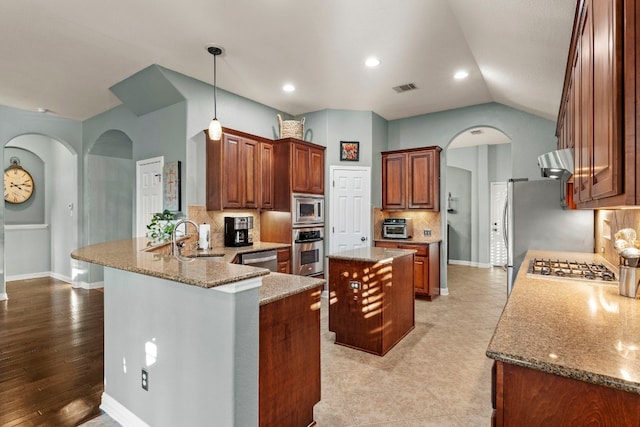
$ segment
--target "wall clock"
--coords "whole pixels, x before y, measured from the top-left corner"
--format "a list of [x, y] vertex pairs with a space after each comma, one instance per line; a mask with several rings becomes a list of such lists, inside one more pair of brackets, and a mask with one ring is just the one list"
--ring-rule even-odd
[[13, 204], [18, 204], [26, 202], [32, 196], [34, 189], [34, 183], [31, 174], [21, 167], [17, 161], [12, 161], [13, 164], [4, 171], [4, 200]]

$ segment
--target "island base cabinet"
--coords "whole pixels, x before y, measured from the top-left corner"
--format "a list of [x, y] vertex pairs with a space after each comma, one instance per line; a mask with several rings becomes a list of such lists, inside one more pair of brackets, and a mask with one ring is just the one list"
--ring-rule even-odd
[[640, 395], [593, 384], [511, 364], [496, 361], [493, 368], [492, 395], [494, 410], [492, 421], [492, 426], [582, 426], [586, 425], [601, 426], [633, 426], [640, 427]]
[[315, 424], [313, 417], [313, 407], [320, 399], [320, 297], [322, 286], [260, 306], [259, 359], [259, 425], [264, 427], [279, 426], [304, 427]]
[[336, 333], [335, 343], [383, 356], [408, 333], [414, 328], [413, 254], [409, 254], [384, 263], [335, 259], [329, 259], [329, 330]]

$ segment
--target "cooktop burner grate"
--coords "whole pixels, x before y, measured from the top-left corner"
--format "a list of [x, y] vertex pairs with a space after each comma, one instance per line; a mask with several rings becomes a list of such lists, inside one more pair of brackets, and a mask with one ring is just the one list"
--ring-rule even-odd
[[615, 274], [609, 268], [602, 264], [563, 260], [541, 259], [535, 258], [530, 262], [528, 274], [573, 279], [580, 279], [598, 281], [612, 281], [616, 280]]

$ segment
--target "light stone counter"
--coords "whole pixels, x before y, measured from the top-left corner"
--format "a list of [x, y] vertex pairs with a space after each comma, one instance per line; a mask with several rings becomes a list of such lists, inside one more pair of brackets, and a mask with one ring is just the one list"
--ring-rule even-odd
[[322, 279], [318, 279], [313, 277], [301, 276], [272, 272], [268, 275], [263, 277], [260, 289], [260, 305], [264, 305], [289, 296], [322, 286], [326, 282]]
[[359, 261], [374, 262], [378, 263], [383, 262], [390, 262], [395, 258], [413, 254], [417, 251], [410, 249], [396, 249], [377, 247], [364, 247], [357, 249], [349, 250], [328, 255], [327, 258], [331, 259], [353, 261]]
[[535, 250], [527, 253], [511, 293], [486, 352], [488, 357], [500, 361], [629, 392], [640, 394], [640, 300], [620, 296], [617, 281], [609, 284], [539, 276], [528, 276], [526, 272], [531, 258], [551, 258], [603, 263], [613, 267], [597, 254], [542, 251]]

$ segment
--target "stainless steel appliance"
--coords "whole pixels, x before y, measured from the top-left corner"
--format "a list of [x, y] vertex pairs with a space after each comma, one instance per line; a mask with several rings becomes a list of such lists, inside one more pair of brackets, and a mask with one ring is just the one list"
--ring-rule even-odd
[[324, 259], [324, 228], [320, 227], [312, 228], [299, 228], [293, 229], [292, 263], [292, 273], [296, 275], [309, 276], [323, 273]]
[[241, 264], [257, 267], [266, 268], [273, 272], [277, 271], [277, 250], [266, 250], [268, 251], [254, 252], [240, 255], [240, 260]]
[[513, 282], [518, 272], [527, 250], [534, 249], [594, 253], [594, 214], [592, 210], [568, 210], [562, 209], [559, 200], [561, 180], [547, 180], [529, 181], [525, 179], [511, 179], [508, 183], [507, 199], [504, 206], [503, 223], [503, 231], [507, 253], [507, 292], [510, 293], [513, 286]]
[[253, 245], [249, 232], [249, 230], [253, 228], [253, 219], [252, 215], [247, 217], [224, 217], [224, 236], [225, 246], [230, 247], [234, 247], [249, 246]]
[[546, 278], [556, 278], [580, 280], [595, 282], [610, 282], [616, 280], [615, 273], [603, 264], [555, 259], [542, 259], [534, 258], [529, 264], [527, 274], [534, 276], [542, 276]]
[[293, 227], [299, 227], [317, 225], [324, 225], [324, 196], [320, 195], [314, 195], [297, 193], [292, 195], [293, 223]]
[[382, 231], [382, 238], [403, 239], [410, 239], [413, 235], [413, 226], [411, 218], [387, 218], [383, 220]]

